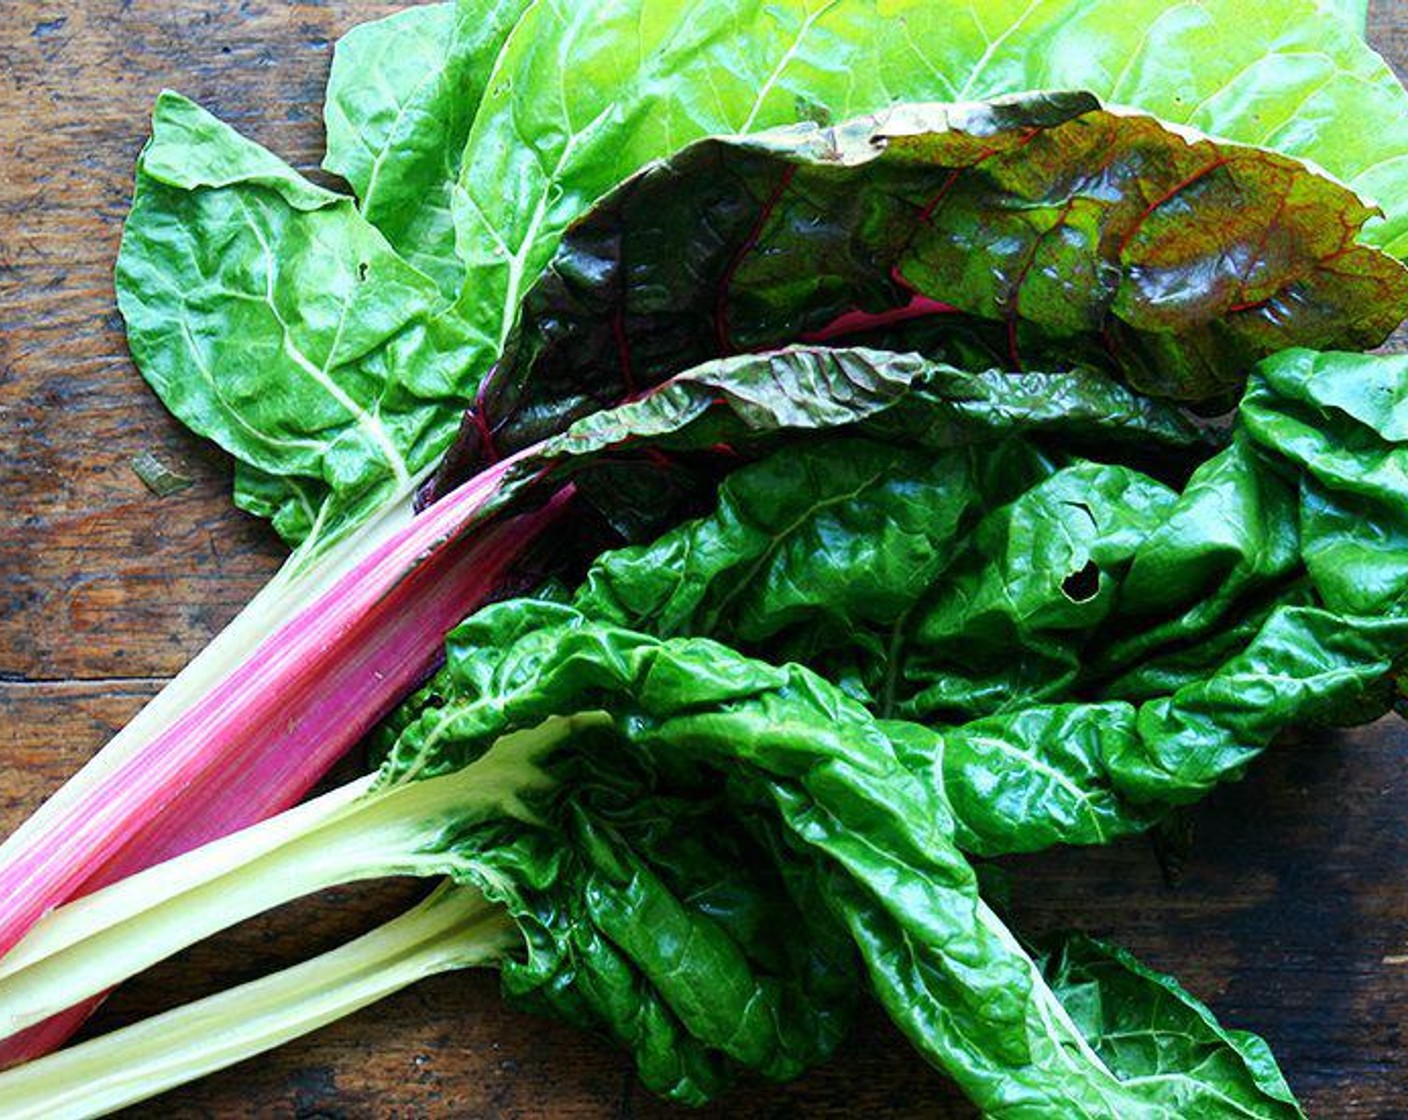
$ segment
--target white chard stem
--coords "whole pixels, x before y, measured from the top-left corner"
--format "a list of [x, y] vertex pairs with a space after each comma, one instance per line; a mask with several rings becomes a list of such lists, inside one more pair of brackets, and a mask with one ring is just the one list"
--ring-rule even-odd
[[515, 941], [515, 928], [506, 913], [470, 888], [446, 885], [406, 914], [342, 947], [278, 973], [179, 1008], [0, 1074], [0, 1113], [8, 1120], [80, 1120], [101, 1116], [275, 1048], [379, 1000], [427, 976], [455, 969], [494, 963]]
[[461, 857], [443, 846], [443, 839], [476, 821], [501, 816], [531, 817], [521, 798], [555, 783], [537, 764], [582, 728], [606, 721], [598, 712], [562, 717], [504, 736], [472, 764], [435, 777], [377, 789], [374, 774], [123, 880], [47, 914], [0, 963], [0, 1040], [9, 1037], [108, 989], [178, 951], [236, 923], [324, 888], [368, 879], [402, 875], [431, 876], [454, 872]]

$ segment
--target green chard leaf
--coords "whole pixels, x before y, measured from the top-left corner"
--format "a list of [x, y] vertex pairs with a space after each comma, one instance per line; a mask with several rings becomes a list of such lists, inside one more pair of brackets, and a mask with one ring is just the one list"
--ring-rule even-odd
[[182, 97], [166, 92], [156, 106], [153, 137], [140, 159], [137, 190], [117, 263], [117, 290], [133, 356], [145, 377], [178, 419], [237, 457], [236, 503], [268, 518], [292, 545], [308, 537], [330, 542], [395, 494], [405, 492], [451, 439], [465, 401], [434, 356], [428, 330], [441, 299], [433, 282], [405, 262], [347, 198], [316, 186]]
[[1139, 963], [1126, 950], [1078, 933], [1056, 940], [1043, 955], [1040, 965], [1049, 983], [1085, 1037], [1109, 1069], [1129, 1083], [1169, 1077], [1170, 1070], [1187, 1071], [1182, 1075], [1184, 1115], [1235, 1115], [1298, 1118], [1303, 1115], [1264, 1041], [1253, 1034], [1221, 1028], [1207, 1007], [1188, 994], [1176, 981]]
[[[679, 374], [628, 404], [591, 414], [503, 464], [493, 497], [481, 509], [481, 517], [506, 512], [571, 481], [577, 496], [628, 538], [649, 536], [710, 501], [722, 473], [785, 444], [802, 445], [828, 432], [908, 433], [927, 453], [976, 444], [1013, 431], [1060, 432], [1072, 421], [1088, 436], [1176, 457], [1207, 453], [1207, 437], [1167, 405], [1143, 399], [1092, 371], [1078, 370], [1062, 375], [992, 372], [970, 374], [909, 354], [818, 346], [797, 346], [716, 360]], [[1055, 416], [1044, 390], [1075, 408], [1070, 416]]]
[[[507, 737], [577, 713], [601, 713], [605, 722], [538, 763], [557, 780], [548, 792], [528, 796], [521, 812], [448, 837], [461, 877], [507, 905], [526, 931], [525, 946], [503, 967], [508, 995], [609, 1034], [631, 1050], [650, 1087], [694, 1103], [721, 1089], [737, 1067], [788, 1077], [834, 1048], [855, 993], [855, 954], [880, 1000], [923, 1056], [951, 1074], [989, 1116], [1172, 1118], [1190, 1096], [1210, 1103], [1209, 1117], [1296, 1115], [1285, 1099], [1242, 1092], [1221, 1101], [1209, 1065], [1234, 1066], [1242, 1036], [1213, 1035], [1207, 1044], [1174, 1053], [1155, 1076], [1105, 1062], [1041, 971], [980, 898], [974, 874], [954, 843], [954, 821], [941, 788], [908, 765], [923, 729], [909, 725], [905, 745], [840, 691], [799, 666], [770, 667], [707, 640], [654, 638], [596, 622], [562, 604], [517, 600], [483, 610], [452, 634], [442, 700], [407, 725], [381, 772], [382, 788], [463, 768]], [[1089, 1018], [1084, 989], [1074, 1008]]]
[[831, 1054], [848, 1030], [861, 991], [854, 951], [843, 929], [810, 893], [805, 874], [792, 875], [795, 897], [764, 849], [731, 815], [720, 783], [705, 772], [663, 775], [626, 753], [608, 732], [576, 743], [574, 756], [553, 765], [565, 792], [550, 803], [534, 806], [540, 827], [501, 822], [458, 838], [466, 870], [461, 876], [507, 907], [524, 935], [524, 949], [501, 965], [504, 992], [516, 1004], [613, 1037], [635, 1056], [641, 1080], [653, 1091], [689, 1103], [701, 1103], [726, 1090], [740, 1066], [778, 1080], [794, 1077]]
[[[774, 656], [792, 641], [798, 657], [817, 663], [828, 656], [827, 669], [862, 696], [869, 685], [864, 663], [852, 670], [826, 620], [843, 627], [842, 644], [869, 642], [861, 619], [877, 619], [886, 634], [928, 584], [865, 540], [866, 531], [887, 538], [914, 564], [925, 554], [940, 562], [925, 569], [937, 577], [946, 561], [944, 517], [924, 525], [952, 483], [954, 509], [976, 509], [973, 478], [983, 478], [991, 495], [1015, 495], [1028, 480], [1047, 476], [1060, 458], [1008, 440], [1016, 434], [1092, 440], [1163, 460], [1202, 457], [1213, 444], [1174, 407], [1135, 394], [1092, 370], [1063, 373], [962, 372], [913, 355], [844, 348], [793, 346], [779, 351], [721, 359], [682, 373], [633, 402], [582, 418], [565, 431], [506, 464], [485, 515], [514, 512], [567, 482], [610, 524], [642, 541], [712, 502], [722, 472], [734, 471], [719, 494], [725, 508], [737, 493], [757, 493], [755, 517], [773, 508], [787, 528], [777, 539], [741, 521], [717, 541], [711, 519], [686, 524], [638, 550], [649, 566], [634, 573], [631, 548], [607, 555], [591, 572], [577, 603], [600, 617], [632, 622], [653, 633], [702, 632], [700, 616], [733, 628], [732, 642], [766, 639]], [[805, 630], [808, 605], [821, 613], [816, 637], [790, 638], [751, 605], [750, 593], [784, 577], [788, 555], [829, 566], [825, 587], [797, 585], [793, 608]], [[814, 539], [840, 540], [796, 507], [814, 500], [819, 510], [836, 505], [841, 529], [858, 537], [843, 566], [806, 542]], [[409, 715], [438, 700], [441, 682], [434, 680], [390, 719], [381, 740], [399, 733]], [[725, 608], [712, 606], [718, 584], [742, 569], [748, 589]], [[762, 625], [758, 634], [743, 634], [741, 616], [752, 612]], [[796, 455], [765, 458], [780, 445], [794, 447]], [[876, 513], [894, 515], [902, 525], [880, 525]], [[559, 562], [571, 545], [557, 541]], [[702, 601], [688, 594], [695, 578]]]
[[1318, 0], [1324, 8], [1336, 14], [1345, 21], [1359, 34], [1364, 34], [1367, 28], [1369, 0]]
[[1404, 500], [1404, 480], [1408, 462], [1408, 356], [1330, 354], [1291, 350], [1261, 364], [1241, 413], [1250, 435], [1258, 444], [1295, 464], [1301, 471], [1302, 531], [1307, 538], [1306, 565], [1319, 593], [1335, 608], [1368, 613], [1403, 610], [1408, 587], [1408, 506]]
[[[1037, 705], [975, 720], [943, 732], [938, 753], [928, 760], [940, 776], [958, 822], [956, 839], [962, 850], [983, 856], [1036, 851], [1059, 844], [1100, 844], [1146, 829], [1160, 818], [1159, 811], [1132, 803], [1116, 785], [1111, 760], [1130, 748], [1137, 735], [1132, 709], [1119, 703]], [[927, 761], [916, 753], [915, 763]]]
[[1051, 447], [1039, 424], [975, 426], [957, 441], [940, 410], [929, 427], [918, 421], [928, 381], [846, 433], [788, 445], [724, 479], [713, 512], [596, 559], [571, 602], [592, 617], [652, 634], [718, 637], [755, 657], [808, 664], [878, 714], [920, 721], [943, 733], [929, 764], [948, 787], [965, 849], [984, 854], [1032, 850], [1054, 843], [1097, 843], [1149, 825], [1165, 807], [1192, 800], [1234, 776], [1287, 726], [1365, 722], [1387, 709], [1389, 681], [1408, 644], [1408, 563], [1399, 487], [1405, 360], [1291, 352], [1266, 361], [1255, 374], [1231, 442], [1183, 481], [1150, 447], [1104, 440], [1102, 462]]
[[[570, 481], [609, 518], [649, 489], [620, 483], [633, 472], [648, 479], [691, 454], [715, 455], [715, 467], [686, 477], [655, 520], [666, 524], [718, 486], [713, 512], [596, 559], [570, 602], [594, 619], [656, 635], [724, 638], [750, 656], [808, 664], [877, 714], [919, 721], [942, 733], [907, 745], [902, 724], [892, 724], [897, 749], [944, 788], [957, 813], [960, 845], [981, 855], [1034, 850], [1057, 843], [1097, 843], [1150, 826], [1165, 811], [1236, 775], [1287, 726], [1365, 722], [1387, 709], [1391, 676], [1408, 643], [1408, 619], [1395, 600], [1374, 604], [1316, 587], [1314, 558], [1343, 536], [1344, 519], [1325, 525], [1291, 456], [1253, 434], [1261, 417], [1301, 407], [1294, 383], [1278, 396], [1266, 378], [1315, 365], [1313, 354], [1270, 359], [1257, 374], [1230, 443], [1187, 475], [1186, 452], [1204, 453], [1206, 438], [1176, 414], [1092, 372], [966, 374], [911, 356], [816, 346], [707, 362], [627, 405], [587, 417], [511, 466], [500, 489], [500, 509]], [[1395, 359], [1326, 358], [1324, 385], [1342, 401], [1362, 400], [1382, 426], [1396, 413], [1382, 393], [1397, 378]], [[1083, 454], [1057, 448], [1075, 431], [1090, 445]], [[441, 698], [437, 679], [410, 710]], [[1378, 582], [1404, 565], [1386, 553]], [[1058, 425], [1050, 399], [1068, 406]]]
[[363, 214], [406, 261], [435, 280], [448, 295], [456, 293], [463, 281], [463, 266], [456, 252], [450, 201], [467, 138], [500, 48], [530, 0], [466, 0], [458, 5], [445, 3], [417, 6], [353, 28], [336, 43], [324, 110], [328, 148], [322, 166], [344, 178], [355, 190]]
[[624, 184], [570, 229], [542, 279], [524, 298], [521, 323], [481, 392], [471, 436], [480, 462], [543, 437], [577, 416], [615, 403], [677, 371], [713, 357], [803, 342], [855, 341], [923, 352], [961, 365], [1061, 369], [1082, 363], [1105, 369], [1144, 392], [1207, 405], [1236, 399], [1247, 364], [1286, 345], [1363, 346], [1382, 342], [1408, 309], [1408, 274], [1398, 262], [1354, 240], [1369, 211], [1343, 187], [1283, 156], [1173, 132], [1151, 118], [1103, 109], [1086, 94], [1051, 94], [969, 106], [914, 105], [829, 128], [808, 127], [697, 143]]
[[467, 280], [460, 311], [478, 337], [471, 364], [487, 364], [507, 341], [521, 300], [549, 261], [566, 229], [609, 190], [651, 162], [709, 134], [747, 133], [802, 121], [827, 123], [908, 101], [986, 99], [1029, 90], [1087, 90], [1110, 103], [1136, 106], [1166, 120], [1316, 162], [1385, 208], [1388, 217], [1368, 231], [1370, 241], [1401, 256], [1408, 252], [1408, 195], [1398, 168], [1408, 153], [1408, 96], [1384, 62], [1342, 17], [1314, 0], [1291, 0], [1251, 10], [1234, 0], [1168, 5], [1159, 0], [863, 0], [784, 0], [760, 10], [729, 0], [591, 0], [573, 5], [534, 3], [507, 40], [470, 136], [455, 199], [455, 217]]
[[[192, 274], [213, 276], [236, 198], [253, 199], [271, 254], [281, 258], [277, 302], [297, 346], [303, 317], [318, 320], [363, 260], [367, 231], [344, 218], [347, 204], [301, 180], [267, 153], [162, 100], [118, 281], [138, 361], [180, 417], [235, 452], [238, 504], [272, 520], [290, 543], [338, 536], [406, 487], [402, 476], [433, 460], [452, 439], [448, 415], [470, 400], [518, 318], [520, 300], [548, 264], [564, 231], [595, 201], [643, 166], [713, 132], [748, 132], [804, 120], [818, 126], [909, 100], [988, 97], [1031, 88], [1081, 88], [1201, 129], [1318, 162], [1385, 207], [1386, 221], [1369, 220], [1364, 239], [1400, 254], [1408, 247], [1408, 203], [1395, 170], [1408, 150], [1407, 98], [1387, 68], [1342, 19], [1311, 0], [1295, 0], [1252, 14], [1228, 0], [1132, 12], [1123, 0], [963, 3], [785, 0], [758, 14], [729, 4], [643, 0], [570, 6], [510, 0], [463, 0], [457, 5], [426, 5], [351, 32], [341, 45], [328, 92], [329, 168], [346, 176], [362, 198], [365, 218], [388, 239], [373, 244], [369, 261], [394, 253], [417, 272], [390, 323], [348, 304], [348, 336], [369, 343], [355, 361], [362, 386], [346, 394], [360, 411], [315, 400], [308, 421], [243, 424], [252, 382], [283, 373], [233, 360], [228, 328], [249, 315], [248, 284], [223, 297], [207, 284], [203, 316], [188, 321], [213, 337], [173, 330]], [[999, 324], [974, 338], [945, 321], [930, 342], [919, 322], [904, 323], [903, 344], [981, 367], [1011, 350]], [[226, 404], [192, 405], [202, 393], [176, 387], [181, 378], [214, 383]], [[1083, 214], [1044, 232], [1045, 251], [1073, 235]], [[1322, 233], [1349, 238], [1353, 223], [1322, 216]], [[303, 265], [314, 244], [328, 251], [314, 268]], [[539, 432], [550, 431], [557, 412], [540, 410]]]

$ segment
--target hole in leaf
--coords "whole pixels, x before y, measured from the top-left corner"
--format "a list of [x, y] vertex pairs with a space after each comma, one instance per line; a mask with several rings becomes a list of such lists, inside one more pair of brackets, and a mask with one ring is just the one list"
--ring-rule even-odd
[[1089, 505], [1085, 501], [1069, 500], [1061, 504], [1083, 513], [1089, 520], [1092, 526], [1099, 528], [1094, 513]]
[[365, 281], [368, 275], [369, 269], [368, 263], [364, 261], [358, 263], [358, 276], [360, 281]]
[[1093, 560], [1088, 560], [1081, 569], [1066, 576], [1062, 583], [1062, 590], [1068, 599], [1076, 603], [1084, 603], [1094, 598], [1099, 591], [1100, 570]]

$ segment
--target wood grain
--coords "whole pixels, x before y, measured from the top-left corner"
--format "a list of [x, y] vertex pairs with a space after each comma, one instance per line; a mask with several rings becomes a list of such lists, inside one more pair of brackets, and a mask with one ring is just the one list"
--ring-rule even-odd
[[[157, 90], [175, 86], [315, 176], [322, 145], [319, 113], [331, 42], [349, 26], [401, 6], [375, 3], [275, 3], [262, 0], [93, 0], [75, 5], [9, 0], [0, 5], [0, 430], [6, 441], [0, 468], [0, 829], [7, 832], [216, 633], [276, 567], [282, 551], [268, 530], [228, 506], [228, 465], [168, 419], [130, 365], [113, 301], [111, 271], [137, 153]], [[1077, 925], [1114, 937], [1209, 1001], [1225, 1022], [1265, 1034], [1312, 1115], [1387, 1120], [1408, 1114], [1408, 780], [1403, 771], [1408, 729], [1386, 722], [1342, 737], [1307, 739], [1272, 752], [1244, 783], [1221, 791], [1196, 812], [1198, 842], [1181, 886], [1167, 888], [1147, 841], [1009, 862], [1014, 919], [1027, 932]], [[454, 976], [431, 981], [278, 1052], [129, 1111], [128, 1117], [497, 1118], [604, 1120], [689, 1115], [646, 1098], [620, 1056], [581, 1034], [506, 1010], [490, 976]], [[158, 968], [116, 994], [89, 1027], [102, 1031], [326, 949], [404, 907], [418, 888], [402, 883], [330, 892], [271, 919], [251, 923]], [[878, 1013], [870, 1012], [838, 1059], [789, 1087], [750, 1084], [699, 1117], [954, 1118], [972, 1114], [938, 1075], [921, 1065]], [[1408, 67], [1408, 3], [1386, 0], [1372, 6], [1372, 38], [1403, 71]], [[130, 471], [131, 457], [148, 450], [193, 481], [191, 489], [158, 501]]]

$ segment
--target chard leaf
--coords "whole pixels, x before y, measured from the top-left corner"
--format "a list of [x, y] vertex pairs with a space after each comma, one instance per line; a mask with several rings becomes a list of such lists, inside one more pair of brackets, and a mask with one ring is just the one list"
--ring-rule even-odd
[[621, 186], [571, 229], [544, 277], [524, 299], [522, 323], [479, 395], [480, 460], [534, 441], [571, 420], [711, 357], [805, 340], [867, 339], [882, 327], [883, 345], [958, 360], [1060, 369], [1081, 362], [1103, 368], [1147, 393], [1209, 405], [1238, 394], [1244, 367], [1256, 358], [1298, 342], [1320, 346], [1377, 344], [1398, 325], [1408, 304], [1408, 273], [1394, 260], [1354, 241], [1369, 211], [1345, 189], [1283, 156], [1172, 132], [1149, 118], [1101, 109], [1087, 94], [1052, 94], [973, 106], [912, 105], [824, 130], [811, 126], [748, 138], [711, 139], [690, 147]]
[[1116, 786], [1110, 760], [1131, 747], [1138, 734], [1133, 707], [1120, 703], [1035, 705], [976, 720], [944, 732], [937, 766], [958, 822], [957, 841], [964, 850], [982, 856], [1037, 851], [1059, 844], [1100, 844], [1146, 829], [1159, 818], [1159, 812], [1130, 802]]
[[1069, 935], [1050, 947], [1041, 961], [1046, 978], [1078, 1027], [1108, 1068], [1128, 1083], [1167, 1079], [1173, 1069], [1182, 1086], [1184, 1115], [1234, 1115], [1297, 1118], [1303, 1115], [1263, 1039], [1248, 1032], [1224, 1029], [1208, 1009], [1168, 976], [1152, 971], [1119, 947], [1084, 935]]
[[1177, 502], [1177, 494], [1166, 485], [1122, 465], [1078, 461], [1041, 480], [1007, 504], [994, 508], [975, 526], [964, 558], [913, 614], [909, 662], [902, 671], [911, 688], [899, 714], [909, 715], [1005, 709], [1062, 695], [1074, 685], [1084, 662], [1083, 646], [1106, 630], [1119, 604], [1120, 573]]
[[[957, 536], [971, 525], [985, 498], [1043, 472], [1035, 455], [988, 453], [995, 461], [986, 473], [981, 460], [987, 449], [926, 453], [860, 439], [842, 439], [774, 456], [725, 480], [714, 515], [671, 532], [653, 544], [617, 552], [595, 564], [575, 602], [596, 617], [649, 622], [649, 630], [664, 636], [682, 634], [731, 635], [735, 644], [759, 647], [802, 618], [820, 618], [819, 630], [834, 629], [831, 641], [851, 642], [858, 626], [888, 627], [898, 622], [951, 564]], [[820, 633], [787, 644], [789, 654], [804, 646], [822, 647], [826, 640]]]
[[[571, 6], [464, 0], [459, 6], [417, 9], [350, 34], [335, 70], [329, 96], [330, 167], [348, 176], [389, 241], [371, 241], [372, 259], [396, 251], [420, 274], [395, 302], [406, 318], [395, 332], [382, 315], [350, 329], [385, 340], [357, 358], [360, 377], [389, 383], [381, 412], [367, 409], [375, 389], [348, 393], [371, 423], [334, 420], [320, 399], [307, 422], [241, 425], [256, 369], [279, 380], [279, 368], [231, 361], [230, 324], [247, 325], [247, 290], [221, 307], [209, 282], [202, 324], [214, 334], [190, 342], [168, 326], [186, 315], [178, 305], [193, 277], [213, 277], [222, 239], [241, 222], [230, 201], [264, 189], [304, 217], [252, 206], [269, 228], [291, 290], [278, 293], [285, 319], [320, 318], [371, 234], [340, 216], [348, 208], [262, 151], [164, 98], [158, 106], [158, 141], [147, 151], [118, 288], [132, 321], [133, 352], [177, 414], [236, 454], [237, 501], [274, 522], [289, 542], [337, 536], [403, 487], [395, 456], [411, 468], [435, 457], [450, 439], [446, 411], [470, 399], [518, 315], [518, 303], [550, 259], [565, 228], [628, 173], [709, 132], [756, 129], [803, 120], [821, 124], [905, 100], [939, 95], [979, 97], [1025, 88], [1082, 88], [1204, 129], [1316, 160], [1384, 204], [1389, 218], [1366, 229], [1368, 240], [1404, 252], [1405, 202], [1395, 169], [1405, 147], [1404, 95], [1385, 66], [1338, 18], [1304, 0], [1249, 14], [1229, 0], [1155, 10], [1135, 19], [1124, 2], [901, 3], [771, 4], [763, 14], [726, 5], [639, 0]], [[424, 310], [426, 299], [459, 289], [446, 224], [447, 180], [454, 175], [455, 254], [472, 276], [456, 306]], [[1001, 338], [957, 339], [947, 324], [942, 340], [970, 364], [1007, 348]], [[202, 392], [176, 388], [181, 379], [214, 382], [227, 403], [191, 404]], [[306, 256], [336, 243], [337, 264], [304, 268]], [[909, 323], [902, 334], [915, 346], [923, 332]], [[904, 34], [874, 34], [879, 22]], [[195, 358], [217, 359], [203, 374]]]
[[743, 355], [704, 364], [674, 377], [634, 402], [583, 417], [560, 434], [535, 445], [530, 454], [507, 463], [503, 483], [486, 509], [496, 512], [520, 501], [523, 493], [572, 480], [580, 485], [589, 470], [626, 461], [657, 471], [660, 451], [716, 450], [729, 458], [758, 453], [783, 437], [848, 426], [892, 409], [905, 400], [912, 387], [939, 373], [937, 367], [918, 356], [864, 350], [797, 347], [758, 355]]
[[786, 1], [767, 5], [671, 0], [594, 0], [585, 4], [533, 4], [505, 45], [470, 137], [455, 201], [455, 217], [468, 276], [461, 312], [479, 335], [472, 364], [488, 364], [510, 336], [520, 300], [548, 263], [566, 229], [598, 198], [650, 162], [706, 135], [748, 132], [798, 122], [839, 120], [903, 101], [984, 99], [1032, 89], [1086, 89], [1114, 104], [1133, 105], [1173, 122], [1316, 162], [1382, 205], [1389, 217], [1368, 233], [1373, 242], [1401, 256], [1408, 252], [1408, 196], [1397, 168], [1408, 153], [1408, 98], [1390, 70], [1345, 21], [1313, 0], [1292, 0], [1251, 10], [1234, 0], [1168, 5], [1158, 0], [908, 0]]
[[505, 994], [518, 1005], [610, 1035], [635, 1056], [642, 1082], [655, 1092], [688, 1103], [701, 1103], [726, 1090], [739, 1066], [779, 1079], [793, 1077], [832, 1053], [848, 1029], [861, 990], [854, 951], [840, 926], [821, 904], [808, 904], [806, 883], [798, 876], [796, 899], [762, 847], [730, 814], [718, 782], [703, 772], [665, 777], [642, 766], [607, 736], [598, 737], [555, 766], [570, 791], [535, 809], [545, 827], [526, 829], [516, 822], [500, 823], [456, 839], [469, 879], [510, 910], [524, 936], [524, 949], [501, 965]]
[[1242, 415], [1254, 441], [1301, 467], [1302, 530], [1308, 538], [1305, 562], [1316, 587], [1329, 604], [1358, 612], [1403, 611], [1408, 589], [1408, 506], [1404, 496], [1408, 454], [1408, 355], [1378, 356], [1291, 351], [1263, 363], [1251, 385]]
[[463, 401], [434, 357], [428, 332], [441, 298], [434, 284], [395, 253], [380, 233], [357, 213], [352, 200], [316, 186], [185, 99], [167, 92], [157, 102], [151, 141], [140, 159], [137, 190], [117, 263], [117, 290], [133, 356], [150, 384], [178, 418], [237, 457], [236, 503], [271, 519], [290, 543], [328, 544], [396, 493], [404, 493], [450, 440]]
[[1182, 685], [1170, 696], [1145, 701], [1138, 710], [1138, 735], [1107, 759], [1116, 781], [1135, 800], [1183, 803], [1197, 799], [1219, 782], [1235, 776], [1286, 726], [1367, 722], [1388, 710], [1386, 685], [1408, 645], [1408, 618], [1344, 615], [1312, 606], [1276, 607], [1245, 648], [1205, 677]]
[[[912, 763], [932, 769], [948, 787], [965, 849], [984, 854], [1032, 850], [1054, 843], [1096, 843], [1148, 826], [1167, 806], [1190, 801], [1232, 776], [1288, 726], [1366, 722], [1387, 709], [1391, 679], [1408, 646], [1403, 512], [1402, 415], [1408, 384], [1402, 359], [1290, 352], [1267, 361], [1253, 377], [1231, 445], [1198, 467], [1181, 489], [1139, 468], [1169, 469], [1149, 448], [1102, 441], [1102, 463], [1043, 445], [1040, 424], [975, 427], [955, 441], [941, 411], [927, 429], [918, 419], [927, 381], [847, 435], [788, 445], [725, 478], [714, 509], [649, 541], [599, 556], [571, 601], [590, 616], [643, 632], [724, 638], [754, 657], [805, 663], [881, 715], [921, 720], [943, 734], [935, 755]], [[884, 445], [865, 438], [879, 427]]]
[[1355, 31], [1362, 35], [1366, 32], [1369, 9], [1369, 0], [1319, 0], [1322, 6], [1338, 15], [1348, 23]]
[[448, 295], [459, 291], [464, 269], [455, 249], [450, 199], [468, 134], [498, 52], [529, 0], [464, 0], [460, 4], [442, 3], [417, 6], [353, 28], [336, 43], [324, 110], [328, 147], [322, 166], [342, 176], [354, 188], [363, 214], [407, 262], [435, 280]]
[[[573, 481], [616, 524], [640, 520], [639, 498], [665, 469], [698, 451], [714, 464], [666, 498], [676, 503], [653, 519], [655, 523], [678, 521], [681, 504], [712, 492], [720, 469], [764, 455], [780, 443], [804, 443], [819, 433], [850, 429], [894, 434], [907, 431], [918, 446], [932, 451], [984, 442], [1013, 431], [1063, 431], [1070, 419], [1087, 433], [1120, 444], [1144, 441], [1160, 449], [1206, 449], [1204, 436], [1168, 406], [1142, 399], [1088, 370], [1062, 375], [991, 372], [970, 374], [911, 355], [849, 347], [797, 346], [721, 359], [682, 372], [630, 403], [591, 414], [502, 465], [503, 475], [482, 513], [501, 513], [554, 485]], [[1057, 401], [1079, 405], [1070, 417], [1053, 415], [1052, 400], [1040, 394], [1049, 388]]]
[[[382, 771], [383, 784], [431, 776], [471, 764], [504, 735], [536, 727], [554, 716], [587, 711], [608, 712], [612, 729], [541, 763], [562, 780], [528, 814], [453, 838], [464, 878], [508, 903], [530, 929], [524, 952], [505, 969], [508, 992], [613, 1035], [630, 1049], [651, 1086], [693, 1102], [718, 1089], [736, 1066], [783, 1076], [828, 1052], [851, 979], [837, 930], [846, 930], [882, 1003], [923, 1056], [951, 1074], [988, 1115], [1032, 1118], [1078, 1115], [1171, 1118], [1207, 1071], [1208, 1047], [1175, 1055], [1153, 1078], [1110, 1068], [1088, 1042], [1036, 965], [979, 897], [972, 870], [954, 845], [954, 822], [941, 788], [907, 766], [913, 744], [898, 749], [888, 730], [829, 684], [798, 666], [772, 667], [702, 639], [658, 639], [597, 623], [563, 605], [521, 600], [491, 606], [458, 628], [451, 640], [444, 701], [407, 726]], [[711, 923], [688, 905], [679, 885], [714, 882], [722, 859], [745, 884], [781, 884], [808, 932], [790, 957], [766, 935], [753, 946], [733, 905]], [[1210, 1117], [1295, 1115], [1293, 1103], [1239, 1094], [1235, 1101], [1208, 1094]], [[808, 974], [825, 994], [816, 1018], [781, 993]], [[699, 813], [665, 824], [681, 791]], [[732, 835], [711, 816], [716, 805], [733, 824]], [[780, 974], [768, 972], [767, 959], [792, 961]], [[642, 937], [641, 914], [655, 923]]]

